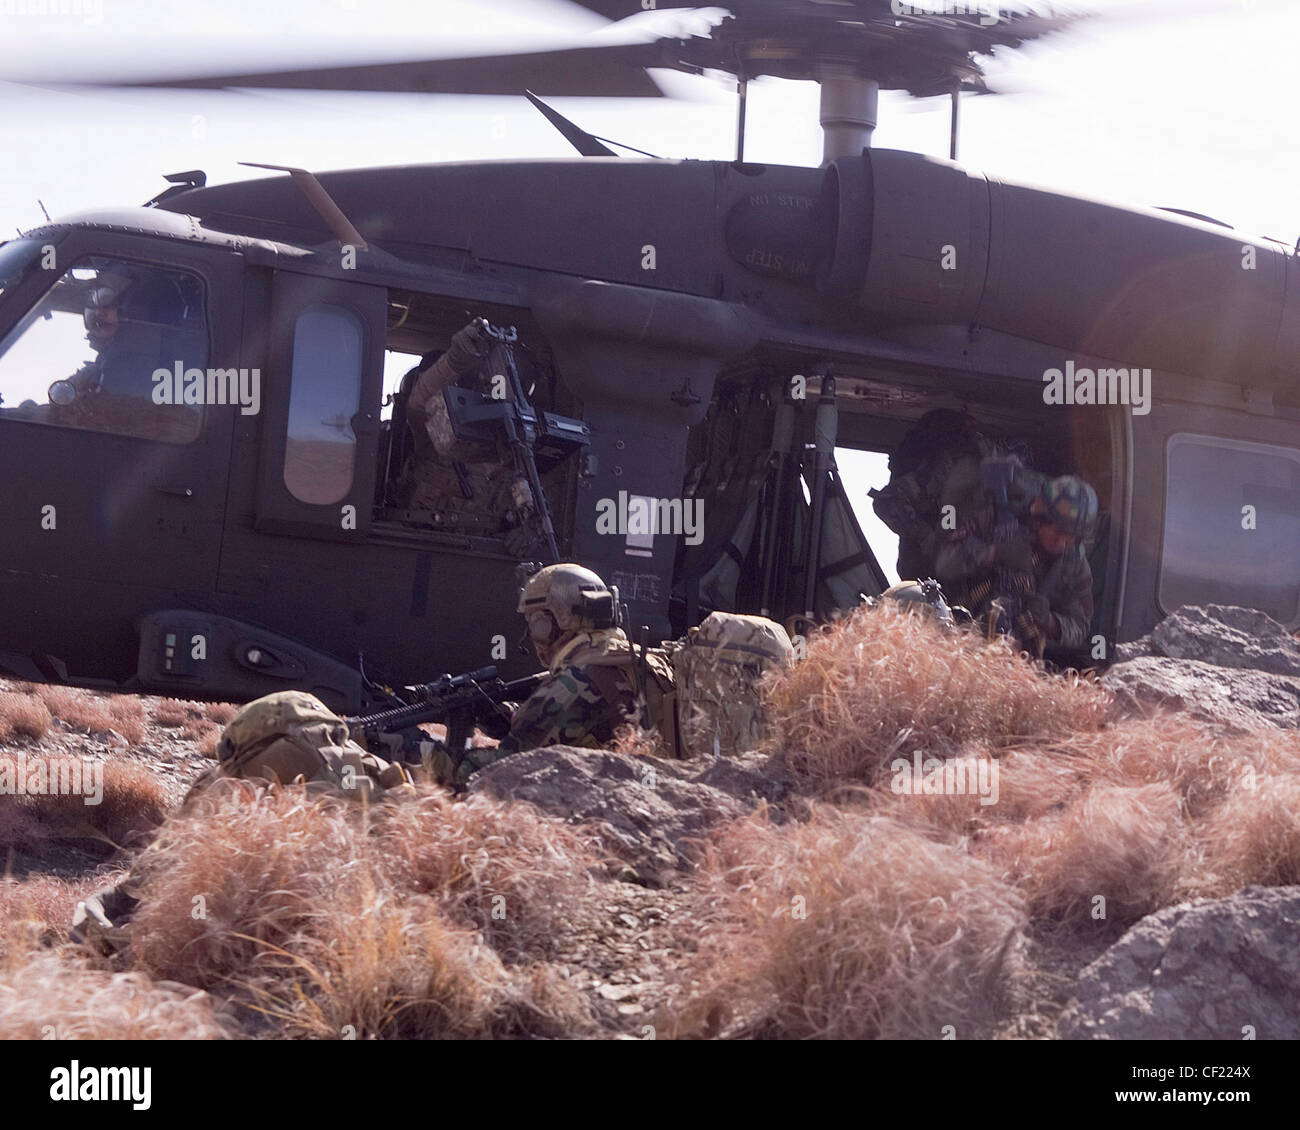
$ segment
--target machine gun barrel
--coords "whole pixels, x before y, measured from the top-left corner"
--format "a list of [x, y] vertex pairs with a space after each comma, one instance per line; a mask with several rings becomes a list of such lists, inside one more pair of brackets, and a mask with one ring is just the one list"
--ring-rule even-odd
[[447, 750], [454, 756], [463, 749], [476, 724], [495, 716], [498, 721], [508, 721], [508, 714], [502, 703], [522, 700], [530, 696], [546, 675], [542, 672], [509, 682], [499, 679], [496, 666], [489, 666], [456, 676], [446, 675], [432, 682], [407, 688], [416, 700], [408, 704], [345, 719], [352, 738], [364, 745], [383, 744], [382, 737], [412, 730], [426, 722], [444, 723], [447, 728]]

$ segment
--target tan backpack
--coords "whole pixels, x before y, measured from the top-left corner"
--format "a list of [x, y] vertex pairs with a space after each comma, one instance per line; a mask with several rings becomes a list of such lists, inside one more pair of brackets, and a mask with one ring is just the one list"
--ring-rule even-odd
[[760, 679], [770, 671], [787, 667], [793, 662], [793, 645], [784, 627], [764, 617], [714, 612], [671, 648], [675, 680], [676, 711], [681, 757], [730, 755], [758, 748], [766, 737], [766, 722], [758, 686]]

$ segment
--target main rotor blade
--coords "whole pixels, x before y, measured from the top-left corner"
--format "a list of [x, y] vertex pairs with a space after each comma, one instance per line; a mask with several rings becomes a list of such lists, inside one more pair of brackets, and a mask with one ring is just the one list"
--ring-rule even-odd
[[[120, 82], [91, 81], [86, 84], [152, 88], [261, 88], [459, 94], [518, 94], [527, 88], [551, 97], [573, 96], [662, 97], [663, 93], [644, 68], [670, 65], [660, 47], [676, 41], [668, 41], [465, 58], [449, 58], [263, 72], [185, 75]], [[63, 80], [54, 80], [59, 85], [81, 85]]]

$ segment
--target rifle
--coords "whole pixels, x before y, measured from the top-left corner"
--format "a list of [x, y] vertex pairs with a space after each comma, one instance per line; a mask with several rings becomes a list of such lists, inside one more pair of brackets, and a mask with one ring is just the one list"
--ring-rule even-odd
[[[1024, 599], [1035, 591], [1034, 574], [1016, 571], [997, 565], [998, 591], [990, 607], [989, 634], [1010, 634], [1041, 658], [1045, 640], [1036, 623], [1024, 607]], [[982, 482], [994, 495], [997, 511], [993, 540], [995, 544], [1008, 541], [1023, 533], [1021, 524], [1010, 503], [1008, 490], [1022, 464], [1016, 456], [985, 460], [981, 466]]]
[[443, 723], [447, 730], [446, 747], [449, 755], [456, 759], [462, 754], [477, 724], [488, 720], [509, 725], [510, 713], [503, 703], [525, 700], [535, 691], [547, 674], [543, 671], [508, 683], [499, 677], [494, 665], [455, 676], [445, 674], [435, 681], [404, 688], [411, 701], [391, 708], [345, 719], [352, 739], [368, 747], [381, 747], [391, 756], [418, 761], [421, 743], [430, 740], [417, 728], [423, 722]]
[[497, 342], [511, 386], [513, 410], [506, 413], [503, 418], [507, 441], [514, 457], [516, 473], [523, 475], [532, 494], [534, 514], [539, 522], [551, 563], [556, 563], [560, 560], [552, 518], [541, 484], [535, 456], [539, 422], [523, 388], [514, 357], [513, 344], [517, 339], [516, 327], [502, 328], [495, 327], [483, 320], [487, 334]]

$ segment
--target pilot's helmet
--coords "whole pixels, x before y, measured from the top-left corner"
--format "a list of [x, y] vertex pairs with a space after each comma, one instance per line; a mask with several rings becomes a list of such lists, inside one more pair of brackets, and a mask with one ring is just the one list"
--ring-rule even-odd
[[91, 347], [99, 350], [117, 333], [120, 321], [119, 308], [119, 293], [112, 288], [105, 286], [96, 286], [89, 292], [83, 314], [83, 320]]

